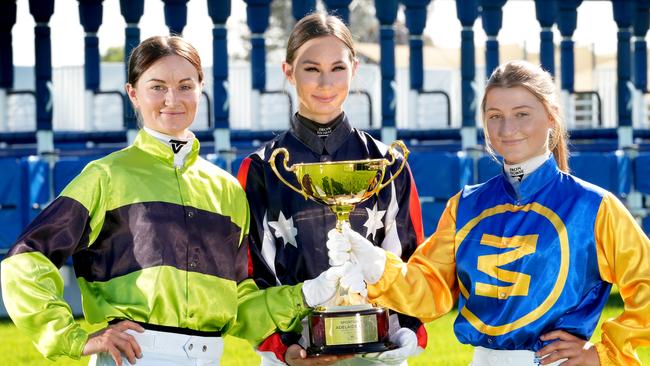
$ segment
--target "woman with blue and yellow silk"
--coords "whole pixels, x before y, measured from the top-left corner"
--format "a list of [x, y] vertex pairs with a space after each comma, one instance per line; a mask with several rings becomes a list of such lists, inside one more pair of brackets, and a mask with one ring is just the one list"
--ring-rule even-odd
[[[570, 175], [567, 158], [566, 136], [551, 75], [528, 62], [513, 61], [500, 65], [489, 79], [482, 104], [483, 122], [488, 147], [504, 158], [503, 173], [482, 184], [466, 187], [448, 201], [435, 233], [421, 245], [406, 264], [395, 256], [369, 244], [358, 234], [348, 228], [341, 234], [332, 231], [328, 246], [332, 265], [351, 254], [366, 259], [361, 263], [370, 300], [429, 322], [450, 311], [457, 299], [459, 312], [453, 329], [460, 342], [474, 346], [473, 366], [496, 365], [641, 365], [634, 348], [650, 344], [650, 241], [620, 201], [610, 192]], [[603, 322], [601, 342], [588, 343], [609, 296], [612, 283], [617, 285], [625, 305], [622, 315]]]

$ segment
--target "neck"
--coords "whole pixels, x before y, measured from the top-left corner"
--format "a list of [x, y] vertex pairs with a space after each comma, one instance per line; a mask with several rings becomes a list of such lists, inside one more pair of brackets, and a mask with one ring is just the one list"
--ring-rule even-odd
[[321, 123], [314, 121], [309, 118], [302, 115], [298, 111], [297, 117], [301, 124], [303, 125], [313, 132], [318, 136], [322, 138], [328, 137], [340, 123], [343, 119], [344, 114], [342, 113], [336, 116], [331, 120], [325, 123]]
[[191, 152], [194, 136], [189, 130], [183, 138], [164, 134], [144, 126], [143, 128], [145, 132], [152, 136], [166, 145], [169, 146], [174, 154], [174, 166], [179, 168], [183, 166], [187, 156]]
[[343, 113], [342, 107], [335, 112], [328, 114], [316, 114], [312, 113], [304, 108], [299, 108], [298, 113], [299, 115], [312, 121], [319, 124], [328, 124], [334, 120]]
[[188, 141], [193, 139], [194, 135], [189, 130], [185, 130], [183, 134], [178, 134], [178, 136], [170, 135], [157, 131], [146, 126], [142, 126], [144, 130], [151, 135], [161, 141], [167, 143], [171, 140], [175, 140]]
[[542, 154], [535, 157], [529, 159], [523, 162], [515, 164], [511, 164], [504, 162], [504, 170], [508, 178], [511, 183], [517, 183], [522, 181], [547, 161], [550, 157], [550, 151], [547, 151]]

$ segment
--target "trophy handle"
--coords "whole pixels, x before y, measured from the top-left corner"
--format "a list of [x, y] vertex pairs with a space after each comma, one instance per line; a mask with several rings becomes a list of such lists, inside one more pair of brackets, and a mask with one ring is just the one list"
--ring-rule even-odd
[[287, 186], [296, 192], [300, 194], [306, 199], [309, 197], [306, 194], [302, 189], [297, 188], [286, 180], [284, 178], [279, 172], [276, 167], [275, 160], [276, 156], [280, 154], [284, 154], [284, 158], [282, 162], [285, 170], [289, 172], [295, 172], [295, 167], [292, 165], [290, 168], [287, 164], [289, 159], [289, 151], [285, 148], [277, 148], [273, 150], [273, 151], [269, 159], [269, 163], [273, 171], [280, 180], [282, 182]]
[[396, 173], [391, 176], [385, 183], [381, 183], [378, 191], [384, 188], [390, 184], [402, 171], [406, 164], [407, 159], [410, 153], [410, 152], [403, 142], [400, 140], [395, 140], [389, 147], [389, 152], [392, 159], [389, 161], [388, 166], [392, 166], [397, 159], [395, 149], [397, 147], [399, 147], [403, 154], [404, 158], [399, 168]]

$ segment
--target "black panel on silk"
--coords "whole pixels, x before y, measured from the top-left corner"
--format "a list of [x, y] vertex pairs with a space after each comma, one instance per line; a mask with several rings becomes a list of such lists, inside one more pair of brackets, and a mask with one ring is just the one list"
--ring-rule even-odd
[[60, 268], [71, 255], [75, 252], [87, 246], [90, 231], [88, 210], [79, 202], [69, 197], [61, 196], [55, 200], [28, 225], [23, 233], [7, 254], [7, 257], [27, 252], [41, 252], [55, 265]]
[[74, 256], [75, 270], [78, 277], [82, 277], [89, 281], [104, 281], [143, 269], [158, 266], [171, 266], [181, 270], [202, 273], [241, 282], [247, 275], [247, 247], [246, 242], [239, 247], [241, 229], [231, 222], [231, 218], [207, 211], [165, 202], [146, 202], [132, 204], [106, 212], [105, 222], [97, 239], [88, 249], [80, 252]]

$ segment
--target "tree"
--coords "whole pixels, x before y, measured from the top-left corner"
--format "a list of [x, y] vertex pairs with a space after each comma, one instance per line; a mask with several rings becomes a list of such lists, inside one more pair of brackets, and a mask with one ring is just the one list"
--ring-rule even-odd
[[123, 62], [124, 60], [124, 48], [115, 46], [113, 47], [109, 47], [105, 53], [101, 58], [102, 63], [103, 62]]
[[292, 13], [291, 0], [274, 0], [271, 4], [271, 13], [269, 25], [269, 28], [266, 34], [266, 46], [269, 59], [277, 61], [284, 60], [287, 43], [289, 35], [295, 23]]

